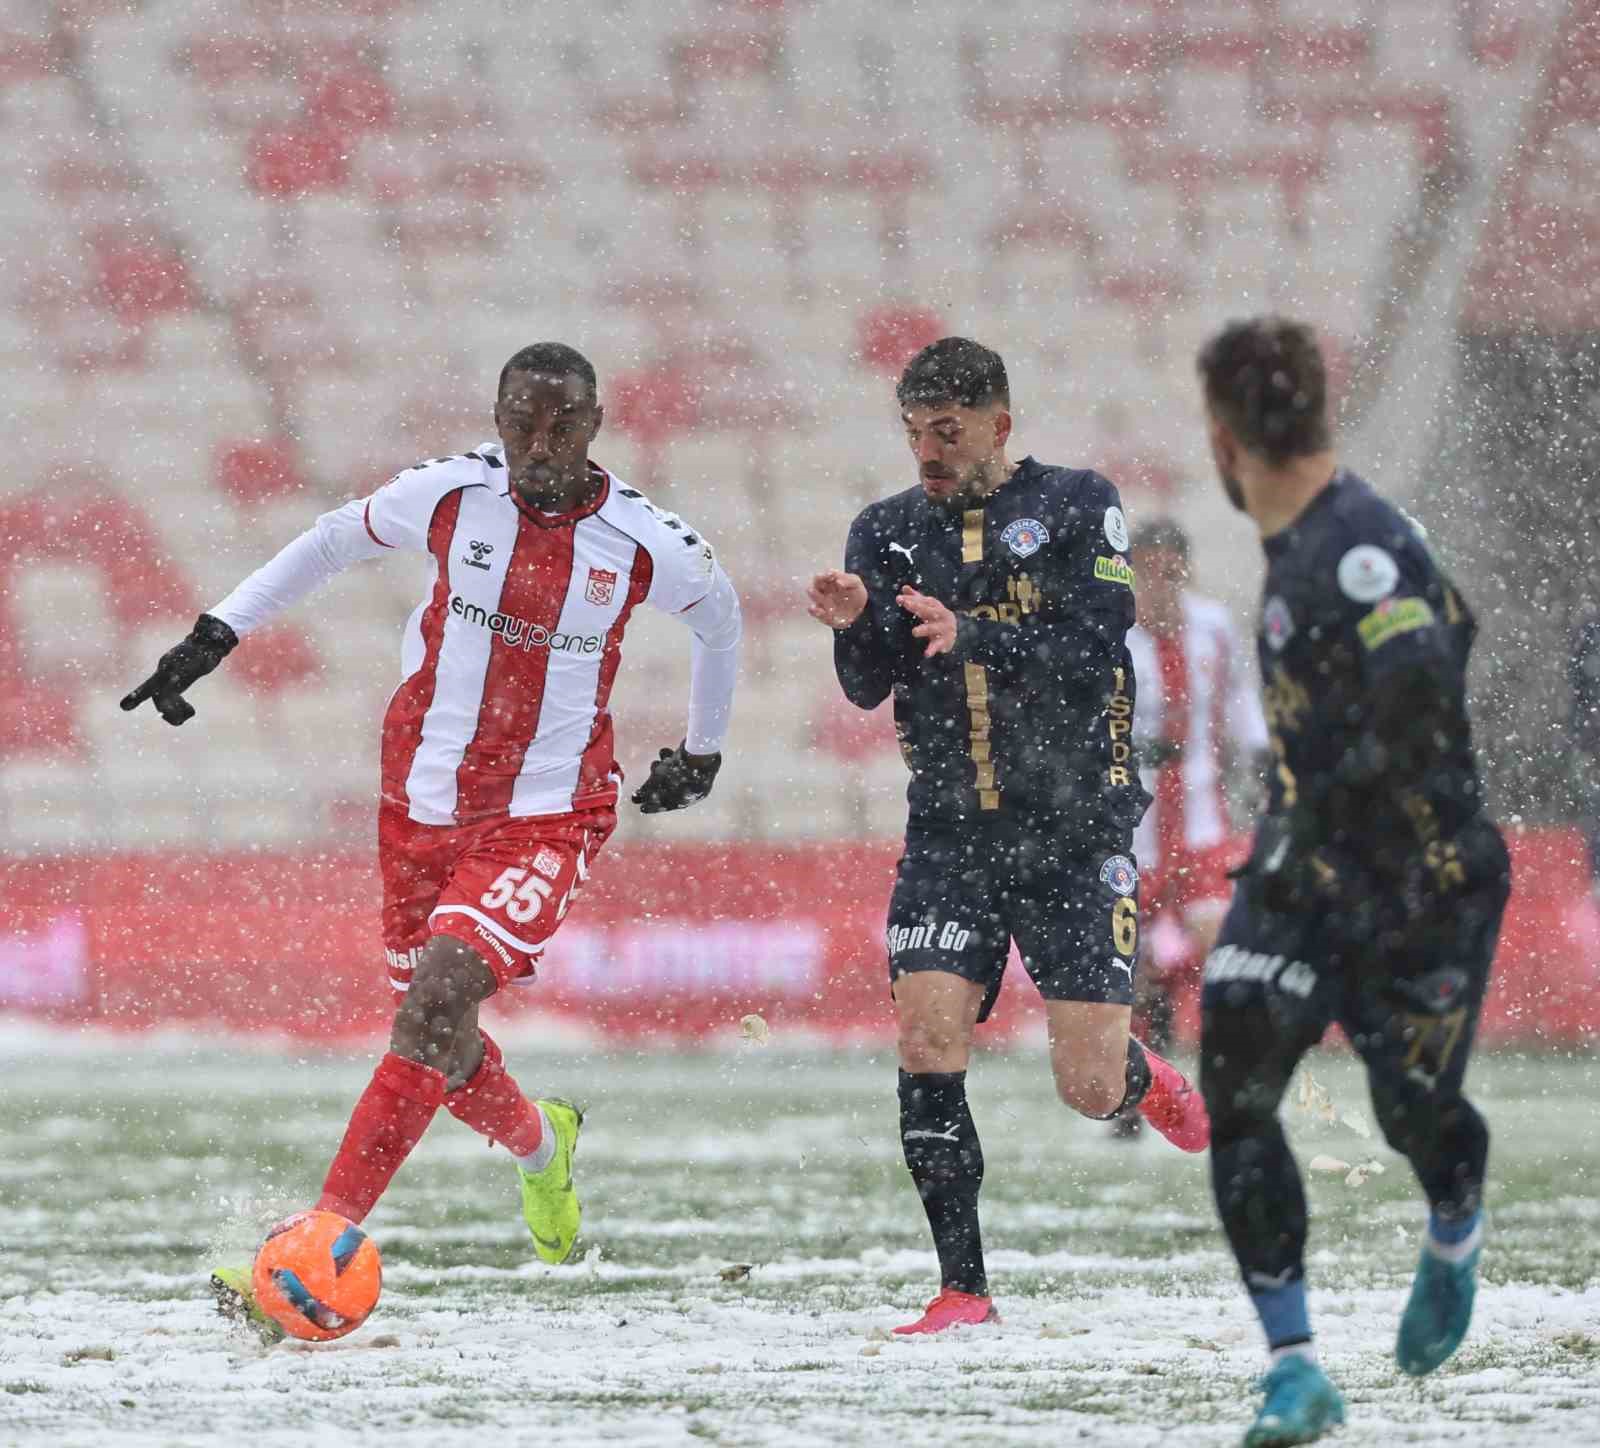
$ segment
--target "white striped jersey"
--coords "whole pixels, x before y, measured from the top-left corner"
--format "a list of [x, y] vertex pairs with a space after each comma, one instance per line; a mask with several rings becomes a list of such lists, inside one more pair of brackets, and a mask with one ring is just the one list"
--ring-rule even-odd
[[724, 696], [703, 709], [698, 732], [691, 700], [690, 749], [700, 753], [718, 749], [725, 731], [739, 631], [738, 602], [709, 545], [700, 533], [592, 463], [600, 488], [593, 502], [575, 513], [548, 517], [525, 511], [513, 500], [500, 447], [496, 444], [409, 467], [370, 495], [320, 517], [315, 527], [211, 610], [242, 634], [349, 562], [398, 549], [431, 554], [435, 579], [403, 630], [402, 682], [389, 701], [382, 730], [382, 796], [423, 825], [467, 824], [502, 816], [555, 815], [616, 802], [620, 782], [608, 703], [628, 619], [640, 603], [686, 618], [700, 645], [726, 657]]
[[1160, 640], [1139, 625], [1128, 631], [1127, 642], [1138, 683], [1134, 719], [1134, 738], [1141, 743], [1162, 739], [1182, 746], [1181, 757], [1158, 769], [1142, 769], [1142, 782], [1154, 799], [1135, 833], [1135, 853], [1142, 869], [1151, 870], [1185, 852], [1220, 845], [1231, 831], [1223, 791], [1222, 754], [1229, 747], [1248, 757], [1266, 748], [1267, 736], [1253, 670], [1226, 607], [1221, 603], [1185, 590], [1181, 598], [1183, 622], [1175, 640]]

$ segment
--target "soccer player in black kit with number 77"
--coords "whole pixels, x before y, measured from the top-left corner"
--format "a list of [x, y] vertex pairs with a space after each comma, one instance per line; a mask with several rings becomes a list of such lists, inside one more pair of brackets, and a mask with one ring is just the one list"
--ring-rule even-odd
[[1396, 1344], [1398, 1366], [1415, 1377], [1434, 1371], [1461, 1343], [1470, 1320], [1480, 1246], [1488, 1127], [1461, 1090], [1509, 887], [1508, 857], [1499, 832], [1485, 815], [1465, 704], [1465, 669], [1476, 626], [1464, 599], [1435, 563], [1417, 526], [1335, 460], [1326, 413], [1324, 362], [1309, 328], [1278, 317], [1229, 324], [1199, 355], [1212, 452], [1228, 498], [1258, 525], [1267, 562], [1258, 644], [1274, 769], [1252, 851], [1205, 973], [1202, 998], [1202, 1085], [1212, 1122], [1211, 1168], [1218, 1211], [1272, 1353], [1264, 1406], [1243, 1442], [1250, 1448], [1310, 1442], [1343, 1419], [1343, 1402], [1314, 1356], [1302, 1264], [1308, 1219], [1300, 1176], [1276, 1113], [1299, 1059], [1337, 1021], [1366, 1066], [1375, 1114], [1390, 1145], [1407, 1157], [1430, 1204], [1421, 1257]]
[[1139, 919], [1131, 832], [1147, 806], [1131, 738], [1135, 680], [1124, 638], [1135, 617], [1127, 526], [1115, 487], [1100, 474], [1007, 457], [1012, 421], [1006, 369], [996, 352], [963, 338], [944, 338], [921, 351], [904, 370], [896, 395], [921, 484], [865, 508], [850, 529], [844, 568], [812, 579], [809, 612], [834, 630], [835, 668], [848, 699], [870, 709], [892, 692], [896, 724], [911, 772], [907, 836], [888, 914], [889, 968], [899, 1027], [901, 1133], [906, 1163], [921, 1196], [940, 1261], [941, 1291], [902, 1333], [927, 1333], [996, 1317], [985, 1274], [977, 1210], [984, 1160], [964, 1089], [974, 1027], [993, 1007], [1012, 940], [1046, 1003], [1052, 1068], [1061, 1100], [1087, 1117], [1108, 1118], [1137, 1105], [1156, 1128], [1184, 1150], [1203, 1151], [1208, 1132], [1201, 1099], [1179, 1072], [1128, 1035]]

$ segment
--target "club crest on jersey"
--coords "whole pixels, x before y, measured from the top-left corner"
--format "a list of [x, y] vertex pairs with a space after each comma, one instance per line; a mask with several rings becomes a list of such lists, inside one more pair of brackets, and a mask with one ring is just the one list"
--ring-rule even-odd
[[1099, 873], [1100, 881], [1109, 886], [1116, 895], [1125, 897], [1132, 894], [1138, 883], [1137, 869], [1129, 858], [1123, 855], [1116, 855], [1107, 859], [1103, 864]]
[[1012, 553], [1021, 558], [1030, 557], [1049, 541], [1049, 531], [1037, 520], [1029, 518], [1015, 520], [1006, 526], [1001, 534], [1001, 541], [1009, 547]]
[[1262, 630], [1269, 647], [1275, 652], [1281, 652], [1295, 632], [1293, 617], [1286, 600], [1281, 595], [1273, 595], [1266, 601], [1262, 616]]
[[1358, 544], [1347, 551], [1339, 561], [1336, 577], [1340, 588], [1353, 602], [1374, 603], [1392, 593], [1399, 582], [1399, 567], [1392, 555], [1376, 545]]
[[596, 606], [605, 606], [612, 601], [618, 577], [617, 571], [600, 569], [590, 566], [584, 595], [587, 602]]

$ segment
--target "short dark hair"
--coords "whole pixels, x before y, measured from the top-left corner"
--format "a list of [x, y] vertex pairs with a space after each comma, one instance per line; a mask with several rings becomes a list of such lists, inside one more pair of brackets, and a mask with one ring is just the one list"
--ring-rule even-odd
[[1129, 552], [1133, 554], [1156, 551], [1171, 551], [1187, 562], [1191, 555], [1191, 545], [1188, 533], [1177, 520], [1166, 516], [1161, 516], [1140, 524], [1132, 531]]
[[1196, 360], [1209, 407], [1251, 451], [1259, 453], [1275, 466], [1331, 447], [1325, 364], [1314, 333], [1308, 325], [1275, 315], [1232, 321], [1202, 347]]
[[597, 400], [597, 377], [594, 367], [585, 356], [571, 346], [557, 342], [540, 342], [523, 347], [508, 360], [502, 369], [497, 390], [497, 396], [503, 392], [507, 377], [514, 371], [527, 371], [559, 377], [576, 376], [584, 383], [591, 402]]
[[937, 340], [922, 349], [907, 363], [895, 394], [901, 407], [955, 404], [966, 407], [980, 407], [996, 401], [1009, 406], [1010, 398], [1006, 368], [999, 354], [970, 339], [952, 336]]

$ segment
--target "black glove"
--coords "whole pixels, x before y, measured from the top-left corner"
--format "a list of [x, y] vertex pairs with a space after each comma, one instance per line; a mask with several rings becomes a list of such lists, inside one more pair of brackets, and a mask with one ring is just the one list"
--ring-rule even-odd
[[223, 621], [202, 612], [187, 638], [162, 655], [154, 672], [147, 679], [121, 700], [121, 709], [131, 711], [146, 699], [153, 699], [156, 709], [170, 725], [181, 725], [194, 715], [196, 709], [181, 696], [191, 685], [214, 670], [239, 641], [233, 629]]
[[651, 764], [648, 778], [632, 796], [632, 801], [646, 814], [679, 810], [708, 797], [721, 763], [721, 753], [705, 756], [688, 756], [681, 743], [677, 749], [662, 749], [657, 760]]

